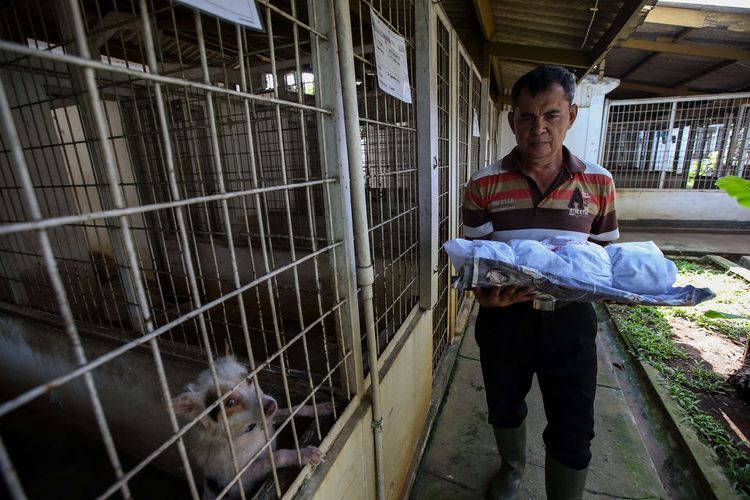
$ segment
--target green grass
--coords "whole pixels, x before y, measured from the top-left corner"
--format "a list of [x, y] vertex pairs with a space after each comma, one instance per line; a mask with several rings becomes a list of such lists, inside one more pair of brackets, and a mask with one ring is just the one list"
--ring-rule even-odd
[[[726, 473], [736, 491], [742, 495], [750, 495], [750, 454], [736, 444], [718, 421], [700, 409], [700, 399], [703, 394], [713, 394], [726, 393], [728, 389], [722, 377], [696, 361], [691, 367], [687, 362], [691, 357], [674, 343], [669, 318], [679, 316], [691, 320], [692, 315], [669, 314], [677, 308], [671, 308], [610, 306], [612, 316], [619, 330], [626, 338], [637, 357], [650, 363], [660, 371], [667, 381], [670, 393], [681, 409], [685, 419], [694, 427], [698, 435], [724, 459]], [[701, 266], [694, 268], [693, 263], [683, 261], [678, 265], [681, 272], [692, 276], [703, 275], [711, 275], [711, 270]], [[679, 367], [688, 365], [689, 371]]]
[[728, 387], [723, 377], [710, 369], [705, 367], [702, 363], [696, 362], [692, 369], [692, 375], [690, 378], [690, 382], [691, 386], [698, 390], [710, 393], [720, 394], [727, 393]]
[[708, 272], [709, 270], [704, 264], [700, 264], [693, 261], [681, 260], [674, 260], [679, 274], [683, 275], [687, 273], [702, 274]]
[[638, 306], [623, 310], [628, 314], [616, 315], [616, 322], [621, 331], [626, 332], [631, 341], [635, 344], [639, 356], [655, 365], [661, 365], [666, 361], [678, 358], [685, 358], [686, 354], [676, 347], [671, 338], [671, 332], [668, 320], [660, 309], [652, 307]]
[[[698, 326], [719, 334], [739, 343], [743, 342], [747, 337], [747, 327], [742, 324], [744, 322], [735, 320], [715, 319], [705, 317], [702, 312], [694, 311], [686, 309], [675, 309], [669, 313], [669, 315], [683, 318], [694, 323]], [[723, 307], [718, 303], [714, 302], [715, 306], [725, 312], [730, 308]]]
[[712, 309], [720, 312], [746, 316], [750, 316], [750, 284], [743, 279], [722, 269], [717, 268], [705, 262], [674, 260], [679, 272], [676, 286], [683, 286], [689, 284], [699, 288], [706, 287], [711, 289], [717, 295], [714, 299], [692, 307], [684, 308], [676, 307], [663, 309], [667, 318], [678, 317], [685, 319], [699, 327], [704, 328], [727, 338], [737, 343], [744, 345], [750, 331], [750, 320], [745, 320], [714, 318], [708, 318], [704, 316], [705, 311]]

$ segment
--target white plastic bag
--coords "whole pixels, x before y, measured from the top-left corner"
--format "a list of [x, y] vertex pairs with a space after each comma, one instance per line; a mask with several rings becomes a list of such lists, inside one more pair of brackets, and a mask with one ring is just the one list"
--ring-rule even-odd
[[608, 245], [605, 249], [609, 255], [612, 269], [612, 285], [616, 288], [642, 294], [661, 294], [669, 290], [676, 281], [677, 269], [674, 263], [664, 257], [660, 249], [651, 241], [644, 242], [631, 242]]
[[473, 248], [473, 253], [475, 258], [481, 258], [501, 261], [510, 264], [515, 264], [516, 262], [513, 249], [507, 244], [503, 242], [484, 240], [472, 240]]
[[515, 264], [514, 253], [510, 246], [506, 243], [488, 240], [476, 240], [454, 239], [446, 242], [444, 247], [453, 265], [457, 269], [461, 269], [467, 259], [482, 258], [492, 260], [496, 260], [511, 264]]
[[[595, 243], [591, 243], [583, 241], [568, 241], [562, 245], [551, 248], [557, 256], [567, 263], [566, 271], [570, 270], [571, 274], [556, 273], [560, 275], [575, 278], [582, 278], [589, 282], [599, 285], [612, 286], [612, 274], [610, 258], [605, 248]], [[547, 242], [548, 245], [552, 242]]]
[[545, 272], [553, 273], [562, 276], [569, 276], [574, 273], [571, 265], [554, 252], [552, 251], [551, 247], [542, 242], [534, 240], [522, 240], [510, 240], [509, 244], [515, 253], [515, 265], [523, 266]]

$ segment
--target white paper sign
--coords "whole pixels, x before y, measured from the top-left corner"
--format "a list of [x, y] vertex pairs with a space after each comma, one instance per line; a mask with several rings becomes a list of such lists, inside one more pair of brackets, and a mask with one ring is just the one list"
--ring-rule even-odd
[[472, 136], [475, 137], [480, 137], [480, 130], [478, 118], [476, 110], [472, 110], [473, 117], [472, 128]]
[[371, 16], [377, 75], [380, 89], [389, 94], [407, 103], [412, 102], [408, 73], [405, 39], [393, 31], [383, 22], [375, 11], [371, 7]]
[[180, 4], [186, 5], [233, 23], [260, 31], [264, 30], [256, 2], [255, 0], [175, 0]]

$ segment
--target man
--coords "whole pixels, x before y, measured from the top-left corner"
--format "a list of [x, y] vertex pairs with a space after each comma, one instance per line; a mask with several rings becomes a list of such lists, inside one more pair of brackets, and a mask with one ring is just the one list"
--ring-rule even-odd
[[[594, 423], [593, 411], [597, 365], [595, 339], [597, 327], [596, 317], [591, 303], [545, 303], [533, 300], [532, 290], [515, 285], [502, 288], [474, 289], [480, 308], [475, 327], [486, 391], [490, 423], [493, 427], [501, 459], [501, 468], [488, 485], [489, 498], [517, 498], [525, 463], [526, 437], [525, 418], [528, 410], [525, 401], [535, 372], [541, 389], [548, 424], [543, 433], [546, 449], [545, 482], [548, 499], [581, 498], [591, 457], [590, 446]], [[606, 243], [619, 237], [614, 204], [615, 191], [611, 175], [602, 167], [576, 158], [562, 144], [568, 129], [573, 125], [579, 108], [574, 104], [575, 78], [571, 73], [559, 66], [540, 66], [520, 78], [512, 89], [512, 108], [508, 121], [518, 144], [511, 153], [473, 175], [465, 190], [464, 209], [465, 237], [505, 241], [516, 239], [540, 240], [555, 236]]]

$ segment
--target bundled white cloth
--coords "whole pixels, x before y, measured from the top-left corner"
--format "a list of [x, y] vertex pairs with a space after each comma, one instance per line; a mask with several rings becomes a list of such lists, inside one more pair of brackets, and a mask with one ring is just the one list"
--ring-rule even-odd
[[614, 244], [605, 247], [611, 262], [613, 284], [618, 288], [641, 294], [663, 294], [675, 283], [677, 275], [676, 265], [670, 260], [665, 258], [659, 248], [651, 241]]
[[586, 280], [597, 285], [612, 286], [612, 275], [609, 256], [602, 246], [596, 244], [578, 240], [558, 239], [546, 239], [538, 242], [531, 240], [512, 240], [508, 243], [515, 251], [515, 264], [538, 270], [552, 273], [562, 277], [577, 278], [585, 277]]
[[515, 258], [513, 249], [507, 243], [487, 240], [476, 240], [454, 239], [446, 242], [444, 246], [455, 268], [460, 269], [464, 264], [467, 259], [480, 258], [491, 260], [495, 260], [511, 264], [515, 264]]
[[676, 281], [677, 269], [673, 262], [665, 258], [657, 246], [652, 242], [610, 244], [606, 247], [584, 241], [554, 238], [540, 241], [530, 240], [512, 240], [507, 243], [484, 240], [451, 240], [444, 245], [456, 269], [462, 268], [467, 258], [481, 258], [499, 261], [509, 264], [529, 268], [562, 277], [580, 280], [593, 284], [640, 294], [662, 294], [671, 288]]

